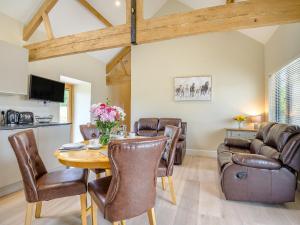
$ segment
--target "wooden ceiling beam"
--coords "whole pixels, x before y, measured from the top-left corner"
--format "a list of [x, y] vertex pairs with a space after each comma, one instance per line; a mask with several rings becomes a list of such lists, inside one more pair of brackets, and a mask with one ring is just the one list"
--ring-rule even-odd
[[100, 13], [88, 2], [86, 1], [88, 0], [78, 0], [81, 4], [83, 6], [89, 11], [96, 17], [107, 27], [112, 27], [113, 25]]
[[226, 0], [227, 5], [228, 4], [233, 3], [236, 1], [234, 0]]
[[300, 0], [248, 0], [250, 1], [237, 2], [234, 4], [227, 4], [225, 5], [195, 10], [187, 13], [182, 13], [146, 20], [137, 20], [137, 44], [145, 43], [169, 39], [185, 36], [211, 32], [219, 32], [266, 26], [298, 22], [300, 21]]
[[131, 42], [130, 33], [130, 25], [125, 24], [113, 27], [92, 31], [82, 33], [54, 39], [33, 44], [24, 46], [26, 48], [29, 50], [29, 61], [33, 61], [55, 57], [61, 56], [81, 53], [106, 49], [119, 47], [123, 47], [130, 46]]
[[46, 14], [45, 11], [42, 15], [42, 18], [44, 23], [45, 29], [47, 33], [48, 39], [50, 40], [54, 38], [54, 37], [51, 25], [48, 14]]
[[133, 0], [126, 0], [126, 22], [127, 24], [131, 24], [131, 17], [132, 13], [131, 2]]
[[[202, 9], [195, 10], [187, 13], [182, 13], [144, 20], [142, 13], [142, 0], [136, 0], [137, 5], [137, 27], [137, 44], [141, 44], [151, 42], [204, 33], [213, 32], [219, 32], [266, 26], [298, 22], [300, 21], [300, 0], [263, 0], [251, 0]], [[112, 48], [130, 46], [131, 42], [131, 24], [126, 24], [88, 32], [67, 36], [26, 46], [25, 47], [29, 49], [30, 61], [50, 58], [60, 56]], [[53, 2], [58, 0], [48, 0], [48, 2]], [[127, 13], [127, 22], [130, 18]], [[47, 13], [47, 10], [42, 11]]]
[[116, 74], [112, 75], [106, 76], [106, 85], [109, 86], [114, 85], [121, 84], [125, 82], [129, 82], [131, 80], [131, 76], [129, 76], [121, 74], [119, 75]]
[[106, 74], [109, 74], [118, 63], [121, 62], [124, 57], [131, 52], [131, 47], [125, 47], [127, 48], [123, 48], [110, 62], [106, 65]]
[[30, 38], [35, 31], [42, 22], [43, 20], [42, 16], [45, 12], [47, 15], [56, 4], [58, 0], [45, 0], [41, 7], [39, 9], [27, 25], [24, 27], [23, 32], [23, 40], [26, 41]]

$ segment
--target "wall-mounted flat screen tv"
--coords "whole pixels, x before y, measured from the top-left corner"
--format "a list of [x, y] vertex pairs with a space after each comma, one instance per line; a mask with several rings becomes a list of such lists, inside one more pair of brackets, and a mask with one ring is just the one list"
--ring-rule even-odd
[[30, 75], [30, 79], [29, 98], [32, 99], [41, 100], [45, 101], [60, 102], [64, 102], [64, 96], [65, 84], [60, 82], [48, 79], [33, 75]]

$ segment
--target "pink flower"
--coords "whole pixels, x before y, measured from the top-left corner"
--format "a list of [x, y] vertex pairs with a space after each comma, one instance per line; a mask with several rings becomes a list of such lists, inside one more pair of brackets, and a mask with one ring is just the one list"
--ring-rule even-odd
[[100, 104], [93, 104], [90, 111], [95, 120], [98, 120], [102, 122], [112, 122], [123, 121], [125, 118], [126, 114], [125, 114], [123, 109], [119, 107], [115, 106], [110, 106], [106, 104], [102, 103], [98, 103]]

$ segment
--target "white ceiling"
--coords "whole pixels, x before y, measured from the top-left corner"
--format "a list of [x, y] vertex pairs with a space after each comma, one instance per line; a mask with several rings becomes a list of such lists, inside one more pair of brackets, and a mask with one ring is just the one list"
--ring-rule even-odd
[[240, 32], [262, 43], [262, 44], [266, 44], [272, 36], [276, 30], [277, 30], [279, 26], [277, 25], [278, 26], [273, 26], [263, 27], [251, 29], [246, 29], [240, 30]]
[[[92, 30], [104, 28], [105, 26], [75, 0], [59, 0], [56, 6], [52, 10], [49, 15], [54, 35], [58, 37]], [[43, 0], [0, 0], [0, 12], [9, 16], [25, 24], [29, 21], [37, 10], [42, 5]], [[94, 6], [104, 17], [114, 25], [122, 24], [125, 23], [126, 14], [125, 5], [125, 0], [120, 0], [121, 4], [119, 7], [115, 6], [115, 0], [88, 0], [90, 4]], [[277, 26], [272, 26], [274, 27], [259, 28], [243, 30], [241, 32], [258, 41], [264, 44], [268, 41], [277, 28]], [[175, 0], [144, 0], [144, 14], [145, 18], [150, 18], [159, 11], [160, 8], [169, 1], [177, 1]], [[177, 0], [194, 9], [207, 7], [225, 4], [225, 0]], [[105, 63], [109, 62], [113, 56], [119, 52], [120, 48], [88, 53], [86, 53], [100, 60]], [[43, 24], [39, 28], [40, 31], [44, 31]]]

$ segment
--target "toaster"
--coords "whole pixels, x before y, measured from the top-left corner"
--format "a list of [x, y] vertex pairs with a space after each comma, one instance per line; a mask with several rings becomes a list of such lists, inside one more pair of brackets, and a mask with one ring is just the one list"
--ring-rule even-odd
[[20, 112], [19, 115], [18, 124], [22, 125], [25, 124], [33, 124], [34, 122], [34, 114], [31, 112]]

